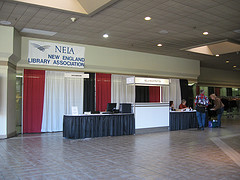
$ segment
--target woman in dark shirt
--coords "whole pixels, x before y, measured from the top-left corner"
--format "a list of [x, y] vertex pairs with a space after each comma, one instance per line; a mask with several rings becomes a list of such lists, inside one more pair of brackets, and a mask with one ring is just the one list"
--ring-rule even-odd
[[214, 107], [211, 109], [210, 110], [216, 111], [217, 115], [218, 125], [219, 129], [221, 126], [221, 117], [223, 113], [224, 109], [224, 105], [221, 100], [221, 99], [216, 96], [215, 94], [211, 94], [210, 97], [214, 102]]

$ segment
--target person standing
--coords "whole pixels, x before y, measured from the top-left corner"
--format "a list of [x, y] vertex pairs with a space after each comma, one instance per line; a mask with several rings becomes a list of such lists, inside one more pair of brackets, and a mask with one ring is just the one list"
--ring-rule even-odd
[[206, 114], [205, 110], [209, 103], [209, 101], [208, 97], [204, 95], [205, 91], [204, 90], [200, 90], [200, 95], [197, 95], [195, 99], [196, 111], [197, 111], [196, 114], [198, 122], [199, 127], [197, 128], [203, 130], [204, 130], [206, 115]]
[[221, 100], [221, 99], [216, 96], [215, 94], [211, 94], [210, 97], [214, 102], [214, 107], [211, 109], [209, 110], [213, 110], [216, 111], [217, 115], [218, 126], [220, 129], [221, 125], [221, 117], [223, 113], [224, 109], [224, 105]]

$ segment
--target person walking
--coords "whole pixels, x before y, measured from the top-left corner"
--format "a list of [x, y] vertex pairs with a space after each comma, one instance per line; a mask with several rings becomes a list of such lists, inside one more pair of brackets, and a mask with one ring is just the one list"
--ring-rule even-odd
[[209, 101], [208, 97], [204, 95], [205, 91], [204, 90], [200, 90], [200, 95], [197, 95], [195, 99], [196, 111], [197, 111], [196, 114], [198, 122], [199, 128], [198, 126], [199, 131], [200, 129], [203, 130], [204, 130], [206, 116], [206, 112], [205, 112], [207, 105], [208, 107]]
[[224, 105], [221, 100], [221, 99], [216, 96], [215, 94], [211, 94], [210, 97], [214, 102], [214, 107], [211, 109], [209, 110], [213, 110], [216, 111], [217, 117], [218, 126], [216, 126], [220, 128], [221, 126], [221, 119], [224, 109]]

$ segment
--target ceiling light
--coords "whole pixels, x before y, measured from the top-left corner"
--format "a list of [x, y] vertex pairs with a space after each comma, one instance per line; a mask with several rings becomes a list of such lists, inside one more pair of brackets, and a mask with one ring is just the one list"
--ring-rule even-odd
[[236, 68], [238, 66], [234, 65], [233, 68]]
[[108, 38], [110, 36], [108, 34], [104, 34], [103, 36], [104, 38]]
[[2, 20], [1, 22], [0, 20], [0, 24], [5, 25], [10, 25], [12, 23], [10, 21], [6, 21]]
[[151, 20], [151, 17], [148, 16], [148, 17], [143, 18], [147, 21]]
[[160, 30], [159, 33], [162, 34], [167, 34], [169, 32], [166, 30]]
[[217, 57], [219, 57], [219, 54], [214, 55]]
[[36, 34], [50, 36], [54, 36], [57, 32], [48, 31], [35, 29], [25, 28], [24, 28], [20, 31], [23, 33], [27, 33]]
[[203, 35], [208, 35], [208, 32], [203, 32]]
[[73, 17], [71, 18], [70, 18], [72, 22], [75, 22], [77, 20], [75, 19], [77, 18]]
[[229, 62], [229, 60], [226, 60], [227, 65]]
[[162, 44], [157, 44], [158, 47], [162, 47]]

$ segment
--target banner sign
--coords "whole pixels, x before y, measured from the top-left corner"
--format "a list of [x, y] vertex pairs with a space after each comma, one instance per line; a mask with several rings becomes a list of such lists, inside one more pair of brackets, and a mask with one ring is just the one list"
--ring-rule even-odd
[[81, 72], [66, 72], [68, 73], [64, 73], [64, 77], [71, 78], [89, 78], [89, 74], [85, 74]]
[[30, 40], [29, 42], [28, 59], [28, 63], [31, 64], [43, 65], [60, 66], [71, 67], [80, 68], [84, 68], [85, 64], [85, 60], [84, 55], [85, 51], [85, 47], [74, 46], [70, 45], [61, 44], [46, 42], [36, 41]]
[[127, 80], [127, 84], [131, 84], [135, 83], [137, 85], [169, 85], [169, 79], [165, 79], [153, 78], [135, 77], [135, 79], [133, 78], [128, 78]]

